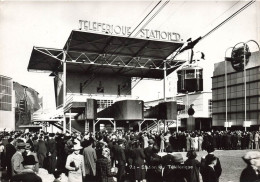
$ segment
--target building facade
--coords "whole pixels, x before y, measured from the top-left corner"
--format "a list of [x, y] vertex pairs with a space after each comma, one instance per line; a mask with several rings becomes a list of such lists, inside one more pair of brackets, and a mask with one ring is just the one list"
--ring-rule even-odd
[[[237, 71], [233, 69], [231, 62], [226, 61], [219, 62], [214, 65], [214, 71], [212, 79], [212, 90], [213, 110], [212, 114], [213, 118], [213, 127], [218, 127], [223, 129], [225, 122], [230, 122], [225, 125], [235, 129], [243, 129], [244, 121], [250, 121], [251, 126], [250, 129], [258, 129], [260, 124], [260, 53], [257, 52], [252, 53], [246, 66], [246, 78], [243, 71]], [[245, 104], [245, 89], [246, 91], [246, 107]]]
[[39, 99], [38, 95], [40, 94], [33, 89], [13, 81], [13, 79], [5, 76], [0, 75], [0, 126], [0, 130], [4, 130], [5, 129], [6, 131], [17, 130], [21, 129], [21, 126], [26, 126], [31, 125], [31, 115], [41, 107], [41, 99]]
[[15, 117], [14, 113], [15, 109], [14, 103], [14, 94], [13, 89], [12, 78], [7, 77], [2, 75], [0, 75], [0, 130], [4, 130], [5, 129], [7, 131], [14, 130], [15, 128]]

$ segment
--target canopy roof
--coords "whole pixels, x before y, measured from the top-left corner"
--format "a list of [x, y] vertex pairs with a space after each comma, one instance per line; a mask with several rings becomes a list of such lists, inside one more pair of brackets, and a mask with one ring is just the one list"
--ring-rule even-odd
[[[62, 65], [63, 55], [66, 55], [67, 69], [68, 72], [85, 72], [97, 74], [113, 74], [131, 77], [136, 77], [162, 79], [163, 77], [164, 61], [166, 60], [167, 75], [171, 73], [186, 61], [168, 60], [167, 59], [170, 55], [183, 46], [183, 42], [171, 42], [143, 39], [123, 37], [114, 36], [73, 30], [70, 35], [63, 49], [55, 49], [34, 47], [31, 56], [28, 67], [28, 70], [36, 70], [58, 72], [63, 71]], [[62, 53], [64, 49], [65, 54]]]

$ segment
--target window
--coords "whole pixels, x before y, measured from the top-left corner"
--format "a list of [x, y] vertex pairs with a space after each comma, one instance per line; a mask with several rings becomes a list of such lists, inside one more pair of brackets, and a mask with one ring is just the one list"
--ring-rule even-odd
[[208, 102], [208, 107], [209, 117], [212, 117], [212, 99], [209, 99]]
[[0, 110], [11, 111], [12, 107], [12, 90], [11, 88], [12, 84], [12, 80], [9, 78], [5, 78], [7, 77], [0, 76]]

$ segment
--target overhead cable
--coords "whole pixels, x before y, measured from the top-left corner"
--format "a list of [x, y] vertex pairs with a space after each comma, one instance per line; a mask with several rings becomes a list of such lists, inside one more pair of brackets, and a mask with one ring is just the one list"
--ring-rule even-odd
[[255, 0], [253, 0], [251, 1], [244, 6], [234, 13], [229, 17], [214, 28], [202, 37], [201, 39], [203, 39], [218, 29], [233, 18], [247, 8], [251, 5], [257, 1]]

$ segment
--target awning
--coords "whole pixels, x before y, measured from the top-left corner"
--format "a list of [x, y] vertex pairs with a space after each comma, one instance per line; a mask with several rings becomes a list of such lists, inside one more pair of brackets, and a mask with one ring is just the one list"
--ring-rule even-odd
[[90, 74], [112, 74], [129, 77], [138, 77], [145, 78], [164, 79], [164, 61], [166, 61], [166, 65], [167, 75], [174, 71], [186, 61], [166, 59], [170, 57], [169, 56], [182, 47], [183, 42], [172, 42], [133, 38], [123, 37], [92, 33], [83, 31], [73, 30], [70, 35], [62, 51], [61, 49], [54, 49], [34, 47], [29, 63], [28, 70], [55, 71], [62, 71], [62, 62], [63, 50], [66, 56], [67, 68], [67, 72], [86, 72]]
[[33, 48], [30, 59], [29, 64], [27, 69], [30, 71], [30, 70], [47, 71], [62, 71], [62, 65], [61, 61], [63, 56], [63, 50], [61, 49], [57, 49], [38, 47], [33, 47]]

